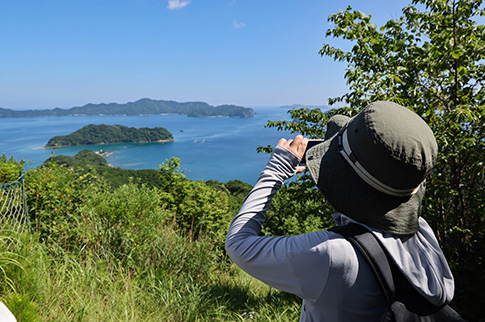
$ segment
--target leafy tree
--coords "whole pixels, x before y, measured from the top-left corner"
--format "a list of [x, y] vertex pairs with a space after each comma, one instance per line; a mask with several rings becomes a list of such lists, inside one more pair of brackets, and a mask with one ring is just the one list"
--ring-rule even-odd
[[92, 151], [87, 149], [83, 149], [74, 156], [56, 155], [52, 156], [43, 163], [43, 166], [54, 164], [71, 168], [78, 168], [83, 169], [88, 172], [93, 172], [105, 179], [111, 189], [114, 190], [126, 184], [134, 183], [140, 186], [144, 184], [148, 187], [160, 187], [161, 185], [159, 178], [159, 171], [154, 169], [144, 169], [136, 170], [111, 167], [103, 156], [99, 155]]
[[267, 218], [262, 230], [264, 234], [273, 235], [296, 235], [324, 229], [333, 226], [332, 220], [330, 214], [334, 212], [333, 208], [322, 198], [322, 194], [315, 188], [313, 182], [306, 176], [299, 176], [296, 182], [290, 182], [279, 190], [273, 199], [271, 207], [266, 214]]
[[0, 157], [0, 183], [8, 183], [18, 179], [24, 167], [25, 163], [23, 160], [19, 161], [15, 160], [13, 156], [9, 158], [3, 153]]
[[210, 237], [218, 241], [217, 246], [223, 248], [223, 243], [228, 224], [228, 197], [226, 193], [214, 188], [202, 181], [192, 181], [185, 178], [184, 171], [180, 169], [180, 159], [176, 158], [172, 158], [160, 166], [160, 178], [162, 182], [161, 193], [161, 201], [166, 208], [174, 214], [174, 221], [180, 229], [192, 239], [196, 239], [201, 235]]
[[427, 192], [422, 214], [434, 228], [455, 275], [457, 288], [456, 297], [460, 310], [471, 320], [477, 320], [485, 315], [485, 298], [481, 295], [485, 284], [485, 205], [485, 121], [485, 26], [476, 23], [485, 16], [483, 0], [413, 0], [409, 6], [403, 8], [401, 17], [389, 21], [379, 28], [372, 22], [371, 16], [350, 8], [330, 16], [329, 21], [335, 26], [327, 31], [326, 35], [350, 41], [354, 45], [348, 52], [325, 43], [319, 54], [347, 64], [345, 78], [349, 87], [349, 92], [329, 100], [329, 104], [344, 106], [325, 113], [317, 109], [297, 109], [290, 111], [294, 120], [269, 122], [267, 126], [302, 133], [310, 137], [322, 137], [329, 117], [337, 113], [352, 116], [356, 114], [370, 102], [381, 100], [390, 100], [412, 109], [426, 121], [434, 132], [438, 142], [439, 154], [434, 172], [427, 182]]
[[60, 244], [66, 249], [73, 249], [77, 247], [80, 235], [84, 234], [82, 224], [87, 219], [83, 208], [96, 194], [106, 190], [106, 182], [94, 173], [78, 168], [74, 169], [59, 166], [54, 163], [44, 167], [39, 167], [28, 171], [25, 182], [27, 201], [29, 208], [29, 215], [34, 231], [40, 234], [40, 242], [47, 242], [51, 241]]
[[92, 151], [87, 149], [83, 149], [74, 156], [58, 155], [53, 155], [44, 161], [43, 165], [47, 165], [53, 163], [69, 167], [82, 167], [86, 168], [89, 166], [95, 167], [104, 166], [109, 166], [108, 162], [101, 156]]
[[223, 195], [227, 195], [228, 199], [228, 212], [232, 218], [237, 214], [240, 209], [241, 205], [247, 194], [251, 191], [252, 187], [251, 185], [246, 183], [239, 180], [233, 180], [223, 183], [213, 180], [209, 180], [205, 183], [215, 190], [220, 191]]

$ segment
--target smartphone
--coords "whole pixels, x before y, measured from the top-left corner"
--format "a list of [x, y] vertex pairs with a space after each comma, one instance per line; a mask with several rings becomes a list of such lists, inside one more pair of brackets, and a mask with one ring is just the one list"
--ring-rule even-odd
[[308, 144], [306, 148], [305, 152], [299, 164], [299, 166], [306, 166], [306, 153], [308, 150], [309, 149], [314, 146], [324, 142], [324, 140], [322, 139], [309, 139]]

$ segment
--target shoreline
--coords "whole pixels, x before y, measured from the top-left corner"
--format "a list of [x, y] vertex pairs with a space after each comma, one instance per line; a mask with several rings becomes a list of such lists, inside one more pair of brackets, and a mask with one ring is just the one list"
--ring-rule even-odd
[[[96, 116], [100, 117], [109, 116], [123, 117], [140, 116], [144, 117], [147, 116], [178, 116], [198, 118], [253, 118], [257, 114], [254, 110], [254, 115], [244, 116], [217, 115], [195, 115], [179, 113], [157, 113], [151, 114], [153, 113], [145, 114], [77, 114], [55, 115], [47, 115], [13, 116], [8, 116], [0, 115], [0, 118], [5, 119], [31, 118], [61, 117], [89, 117]], [[20, 113], [26, 110], [19, 110]]]
[[113, 142], [107, 143], [101, 142], [103, 143], [85, 144], [75, 145], [55, 146], [46, 146], [36, 147], [32, 148], [32, 150], [45, 149], [52, 149], [69, 147], [82, 146], [106, 145], [113, 144], [131, 144], [136, 143], [134, 144], [141, 143], [163, 143], [172, 142], [176, 140], [174, 139], [169, 139], [165, 140], [149, 141], [129, 142]]
[[94, 151], [94, 153], [103, 157], [106, 158], [114, 154], [114, 151], [105, 151], [102, 150], [98, 151]]
[[113, 151], [106, 151], [101, 150], [97, 151], [94, 151], [95, 154], [99, 155], [104, 158], [104, 159], [107, 163], [109, 167], [114, 168], [114, 166], [108, 161], [108, 157], [112, 156], [115, 152]]

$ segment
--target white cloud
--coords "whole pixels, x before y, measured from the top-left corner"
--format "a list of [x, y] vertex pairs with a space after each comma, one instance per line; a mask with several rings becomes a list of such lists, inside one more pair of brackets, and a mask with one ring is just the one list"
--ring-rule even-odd
[[168, 5], [167, 7], [169, 10], [180, 9], [186, 6], [191, 2], [189, 1], [172, 0], [168, 0]]
[[246, 24], [242, 22], [237, 22], [237, 20], [234, 20], [233, 25], [234, 28], [242, 28], [246, 26]]

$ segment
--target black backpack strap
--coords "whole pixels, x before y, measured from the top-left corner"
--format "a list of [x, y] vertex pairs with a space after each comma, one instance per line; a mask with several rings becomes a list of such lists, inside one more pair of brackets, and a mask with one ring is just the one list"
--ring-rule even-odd
[[358, 224], [351, 223], [345, 226], [338, 227], [334, 227], [328, 230], [338, 233], [348, 240], [362, 254], [374, 273], [382, 289], [389, 307], [396, 301], [407, 311], [420, 316], [427, 317], [429, 321], [466, 321], [449, 305], [435, 306], [420, 294], [411, 284], [399, 269], [388, 256], [373, 233], [363, 226]]
[[375, 236], [367, 229], [363, 226], [358, 224], [351, 223], [344, 226], [330, 228], [330, 230], [341, 235], [345, 238], [354, 246], [358, 249], [370, 266], [380, 285], [389, 306], [394, 302], [396, 293], [393, 276], [390, 264], [386, 255]]

